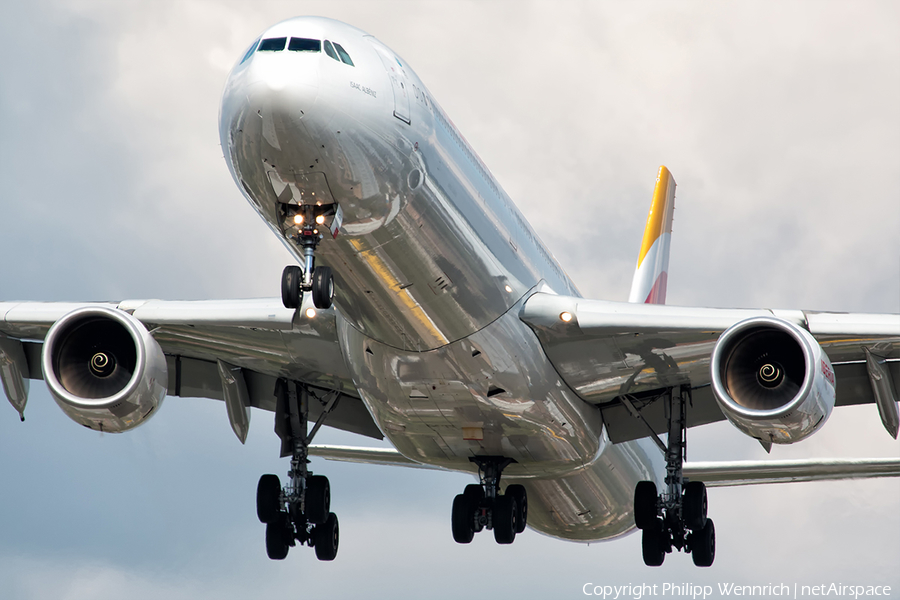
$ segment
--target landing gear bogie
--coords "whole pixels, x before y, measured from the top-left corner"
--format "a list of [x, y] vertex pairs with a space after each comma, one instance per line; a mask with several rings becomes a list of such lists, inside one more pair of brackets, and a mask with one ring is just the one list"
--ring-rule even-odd
[[635, 486], [634, 503], [634, 517], [636, 527], [642, 530], [642, 553], [645, 564], [649, 566], [660, 566], [673, 548], [690, 553], [695, 565], [705, 567], [711, 566], [715, 556], [715, 530], [712, 520], [707, 518], [708, 499], [704, 482], [687, 481], [683, 476], [683, 463], [686, 453], [686, 421], [685, 410], [690, 401], [690, 387], [682, 386], [676, 399], [673, 388], [668, 390], [668, 442], [664, 444], [654, 436], [658, 445], [665, 451], [666, 459], [665, 490], [659, 494], [653, 481], [641, 481]]
[[314, 391], [302, 384], [279, 379], [276, 385], [276, 431], [282, 440], [282, 455], [291, 454], [291, 469], [288, 473], [290, 480], [283, 488], [277, 475], [262, 475], [257, 486], [257, 517], [267, 526], [265, 536], [267, 555], [274, 560], [284, 560], [291, 546], [307, 545], [315, 548], [317, 559], [331, 561], [336, 557], [339, 543], [339, 529], [337, 517], [331, 510], [331, 490], [328, 478], [308, 471], [308, 445], [326, 417], [336, 404], [338, 395], [333, 392], [331, 398], [317, 398], [326, 405], [311, 432], [307, 432], [308, 402]]
[[504, 468], [514, 461], [508, 458], [497, 456], [478, 456], [470, 459], [479, 466], [481, 484], [468, 484], [462, 494], [457, 495], [454, 499], [451, 512], [451, 521], [453, 537], [456, 542], [466, 544], [473, 540], [474, 534], [486, 529], [493, 530], [496, 542], [500, 544], [509, 544], [513, 542], [517, 534], [525, 530], [527, 519], [527, 494], [524, 486], [516, 484], [508, 486], [504, 494], [500, 494], [500, 476]]

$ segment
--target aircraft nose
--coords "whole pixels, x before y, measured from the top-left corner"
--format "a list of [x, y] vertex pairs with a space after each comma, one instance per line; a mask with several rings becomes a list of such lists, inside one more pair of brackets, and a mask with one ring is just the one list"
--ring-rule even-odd
[[279, 134], [295, 129], [301, 119], [307, 118], [314, 109], [319, 95], [318, 67], [316, 61], [285, 52], [271, 53], [257, 52], [247, 64], [236, 67], [229, 78], [222, 100], [220, 130], [223, 146], [235, 144], [241, 136], [249, 131], [259, 130], [269, 143], [277, 148], [281, 145], [278, 140]]

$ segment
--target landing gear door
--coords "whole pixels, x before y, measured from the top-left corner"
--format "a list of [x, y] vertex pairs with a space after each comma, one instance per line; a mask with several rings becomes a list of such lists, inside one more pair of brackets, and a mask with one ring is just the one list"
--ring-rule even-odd
[[410, 125], [410, 107], [408, 90], [409, 86], [404, 69], [399, 59], [385, 47], [372, 38], [368, 38], [382, 62], [390, 78], [394, 101], [394, 116]]

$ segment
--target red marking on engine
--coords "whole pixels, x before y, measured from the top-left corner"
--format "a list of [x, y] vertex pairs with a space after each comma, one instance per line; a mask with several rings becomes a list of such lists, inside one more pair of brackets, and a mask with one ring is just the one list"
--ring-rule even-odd
[[833, 387], [835, 387], [835, 380], [833, 371], [823, 359], [821, 363], [822, 372], [828, 382], [829, 381]]

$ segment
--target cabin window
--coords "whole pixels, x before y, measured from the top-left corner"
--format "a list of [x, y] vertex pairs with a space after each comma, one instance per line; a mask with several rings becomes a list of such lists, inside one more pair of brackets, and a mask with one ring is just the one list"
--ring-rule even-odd
[[259, 46], [258, 51], [280, 51], [284, 50], [287, 39], [285, 36], [280, 38], [274, 38], [266, 39], [261, 42]]
[[346, 64], [350, 66], [355, 66], [351, 59], [349, 55], [340, 44], [334, 42], [334, 47], [340, 57], [341, 61]]
[[291, 37], [288, 50], [302, 52], [321, 52], [321, 41], [317, 40]]

